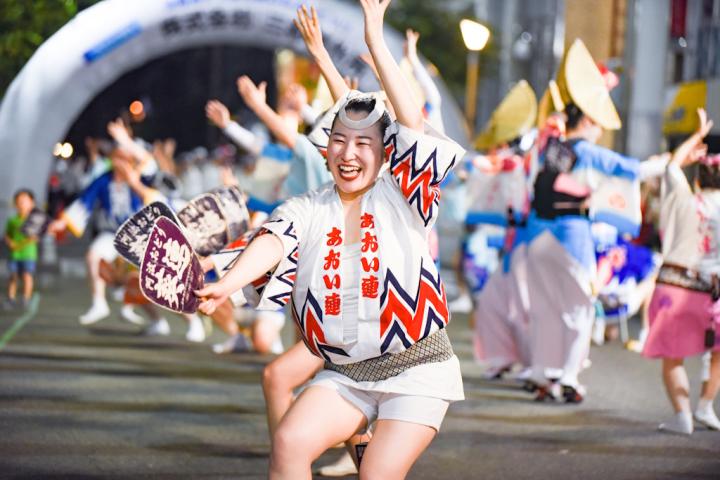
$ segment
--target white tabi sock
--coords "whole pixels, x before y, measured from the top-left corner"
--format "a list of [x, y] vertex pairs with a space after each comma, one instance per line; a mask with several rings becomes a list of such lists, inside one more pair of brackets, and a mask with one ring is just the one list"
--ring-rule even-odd
[[720, 421], [714, 411], [713, 406], [713, 401], [701, 398], [700, 398], [694, 414], [695, 420], [712, 430], [720, 430]]
[[665, 432], [689, 435], [693, 434], [693, 423], [692, 416], [689, 411], [682, 411], [676, 413], [674, 417], [658, 426], [658, 430]]

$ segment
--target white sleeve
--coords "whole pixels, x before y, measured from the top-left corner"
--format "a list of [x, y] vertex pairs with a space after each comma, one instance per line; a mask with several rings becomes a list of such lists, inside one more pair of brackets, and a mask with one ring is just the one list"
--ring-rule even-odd
[[223, 133], [229, 137], [232, 141], [242, 148], [253, 154], [258, 155], [262, 149], [262, 142], [255, 134], [239, 125], [237, 122], [232, 121], [223, 129]]
[[660, 177], [664, 174], [671, 156], [669, 153], [651, 156], [647, 160], [640, 162], [639, 169], [639, 178], [641, 182], [652, 178]]
[[441, 96], [439, 91], [432, 78], [424, 65], [417, 58], [410, 61], [413, 68], [413, 73], [416, 80], [422, 89], [427, 103], [430, 104], [433, 109], [440, 110], [441, 104]]
[[301, 107], [300, 114], [304, 123], [310, 126], [314, 125], [320, 116], [322, 114], [315, 109], [310, 105], [306, 104]]

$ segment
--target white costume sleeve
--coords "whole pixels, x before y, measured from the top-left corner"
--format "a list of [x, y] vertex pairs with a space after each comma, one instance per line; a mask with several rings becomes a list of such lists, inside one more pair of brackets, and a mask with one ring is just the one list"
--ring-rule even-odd
[[671, 156], [668, 152], [664, 154], [651, 156], [647, 160], [640, 162], [639, 169], [639, 179], [642, 181], [661, 176], [664, 174]]
[[262, 149], [262, 142], [254, 133], [244, 128], [236, 122], [232, 121], [223, 129], [223, 133], [229, 137], [232, 141], [242, 148], [255, 155], [258, 155]]
[[425, 101], [430, 105], [433, 110], [440, 110], [441, 106], [441, 95], [425, 66], [417, 58], [409, 61], [413, 68], [413, 73], [416, 80], [422, 89], [425, 97]]
[[437, 217], [440, 194], [440, 185], [448, 173], [464, 156], [466, 150], [449, 138], [437, 132], [426, 122], [424, 132], [417, 132], [396, 122], [387, 129], [385, 148], [389, 158], [390, 172], [398, 187], [410, 206], [427, 228], [431, 227]]
[[314, 125], [319, 118], [321, 113], [312, 107], [311, 105], [306, 104], [301, 107], [300, 115], [303, 121], [306, 125]]
[[255, 236], [265, 234], [272, 234], [281, 240], [283, 247], [283, 256], [276, 268], [234, 294], [231, 299], [235, 305], [241, 305], [247, 303], [260, 310], [276, 310], [283, 307], [290, 299], [297, 270], [299, 243], [305, 234], [308, 219], [312, 218], [312, 202], [309, 194], [289, 199], [274, 211], [271, 217], [258, 231], [247, 233], [238, 241], [212, 257], [217, 272], [222, 276], [229, 270]]
[[668, 165], [664, 175], [661, 189], [662, 191], [663, 203], [667, 197], [673, 194], [684, 195], [692, 195], [692, 190], [686, 177], [680, 166], [672, 163]]

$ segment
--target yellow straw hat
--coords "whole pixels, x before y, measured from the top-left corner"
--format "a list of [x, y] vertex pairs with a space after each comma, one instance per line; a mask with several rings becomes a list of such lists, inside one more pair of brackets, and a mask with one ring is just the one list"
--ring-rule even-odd
[[603, 128], [607, 130], [615, 130], [621, 128], [621, 121], [613, 103], [606, 85], [601, 73], [582, 40], [576, 39], [566, 52], [558, 72], [557, 82], [561, 96], [565, 104], [572, 102], [586, 115]]
[[524, 134], [533, 127], [537, 114], [537, 100], [534, 92], [526, 80], [521, 80], [509, 92], [495, 110], [482, 131], [475, 140], [475, 148], [485, 150], [495, 147], [512, 140]]

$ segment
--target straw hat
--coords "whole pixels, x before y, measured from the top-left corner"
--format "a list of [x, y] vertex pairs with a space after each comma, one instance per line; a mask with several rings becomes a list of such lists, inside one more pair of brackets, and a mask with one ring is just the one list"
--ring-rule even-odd
[[608, 89], [601, 73], [582, 40], [576, 39], [566, 52], [558, 72], [557, 82], [561, 96], [565, 104], [572, 102], [586, 115], [603, 128], [609, 130], [615, 130], [621, 128], [621, 121], [610, 96]]
[[537, 114], [537, 100], [534, 92], [526, 80], [521, 80], [509, 92], [495, 110], [482, 131], [475, 140], [475, 147], [480, 150], [486, 150], [510, 141], [524, 134], [533, 127]]

